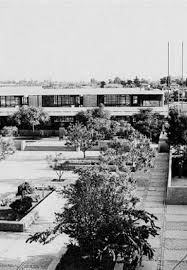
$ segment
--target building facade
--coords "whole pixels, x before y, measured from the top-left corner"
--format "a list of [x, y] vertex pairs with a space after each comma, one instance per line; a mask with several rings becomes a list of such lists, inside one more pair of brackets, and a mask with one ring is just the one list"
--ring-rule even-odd
[[146, 90], [138, 88], [99, 88], [57, 89], [37, 87], [20, 87], [18, 86], [14, 87], [0, 87], [0, 116], [1, 122], [5, 123], [7, 118], [21, 106], [26, 105], [30, 106], [43, 107], [46, 112], [51, 116], [51, 124], [58, 126], [75, 121], [75, 115], [80, 111], [97, 107], [101, 104], [103, 104], [113, 117], [120, 119], [125, 119], [125, 117], [138, 113], [140, 109], [152, 108], [152, 110], [166, 116], [167, 114], [167, 106], [164, 106], [164, 93], [160, 90]]

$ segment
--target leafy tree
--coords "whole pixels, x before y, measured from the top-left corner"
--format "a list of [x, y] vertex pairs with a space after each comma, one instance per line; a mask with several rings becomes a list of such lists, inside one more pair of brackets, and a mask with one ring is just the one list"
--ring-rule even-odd
[[116, 121], [103, 118], [93, 118], [89, 120], [88, 124], [88, 128], [91, 128], [97, 131], [98, 134], [100, 134], [100, 137], [103, 138], [107, 140], [111, 139], [116, 135], [119, 130], [119, 123]]
[[175, 146], [182, 145], [186, 145], [187, 143], [187, 116], [183, 114], [180, 114], [179, 116], [178, 110], [175, 108], [170, 108], [168, 119], [168, 125], [166, 128], [168, 139], [169, 144]]
[[14, 122], [19, 126], [31, 126], [34, 134], [34, 130], [35, 126], [42, 124], [43, 124], [49, 121], [49, 115], [45, 112], [44, 112], [42, 108], [38, 107], [30, 106], [25, 106], [27, 105], [20, 107], [19, 110], [14, 113], [11, 117]]
[[131, 123], [133, 127], [144, 135], [151, 139], [155, 142], [158, 142], [159, 137], [162, 130], [162, 126], [164, 123], [164, 117], [157, 113], [153, 113], [151, 109], [141, 109], [139, 113], [133, 115], [133, 120]]
[[121, 80], [121, 83], [123, 87], [125, 87], [127, 83], [125, 80]]
[[86, 151], [88, 150], [97, 143], [98, 139], [100, 138], [98, 133], [93, 129], [89, 128], [89, 129], [81, 124], [77, 123], [78, 124], [72, 125], [68, 128], [67, 138], [67, 142], [66, 144], [71, 146], [80, 147], [84, 155], [84, 159], [86, 156]]
[[122, 173], [117, 174], [111, 173], [103, 167], [98, 167], [92, 166], [86, 169], [82, 168], [76, 171], [79, 175], [77, 182], [66, 189], [63, 193], [67, 201], [63, 212], [57, 214], [56, 219], [56, 225], [52, 228], [40, 233], [36, 233], [28, 238], [28, 242], [37, 241], [45, 244], [51, 241], [60, 233], [66, 233], [71, 239], [76, 240], [80, 252], [80, 256], [88, 257], [90, 269], [113, 270], [116, 262], [119, 258], [124, 262], [124, 269], [135, 270], [136, 266], [141, 262], [142, 256], [146, 255], [150, 259], [153, 257], [154, 251], [148, 242], [149, 236], [156, 236], [158, 227], [155, 226], [156, 217], [148, 212], [136, 208], [136, 203], [137, 199], [133, 194], [135, 186], [134, 181], [130, 174]]
[[55, 157], [52, 157], [52, 155], [48, 155], [46, 158], [48, 163], [50, 167], [51, 168], [53, 169], [58, 177], [58, 181], [60, 182], [65, 180], [62, 177], [64, 173], [64, 168], [67, 162], [63, 160], [63, 156], [62, 153], [57, 153], [59, 154], [55, 154]]
[[140, 87], [141, 85], [141, 83], [138, 77], [136, 76], [135, 80], [134, 78], [134, 83], [136, 87]]
[[105, 152], [104, 150], [100, 158], [101, 162], [105, 164], [116, 165], [119, 171], [125, 171], [134, 172], [142, 169], [146, 170], [149, 168], [153, 167], [154, 158], [155, 156], [155, 152], [150, 146], [150, 141], [142, 136], [142, 137], [135, 139], [132, 141], [121, 139], [115, 139], [110, 142], [109, 147]]
[[115, 77], [114, 82], [114, 84], [121, 84], [121, 79], [119, 77]]
[[77, 122], [84, 125], [84, 126], [88, 126], [88, 122], [95, 118], [110, 119], [110, 115], [109, 111], [105, 110], [105, 108], [103, 104], [100, 104], [98, 108], [90, 109], [89, 109], [85, 111], [81, 111], [77, 113], [76, 118], [76, 122]]
[[130, 87], [133, 83], [133, 81], [129, 79], [128, 78], [127, 83]]
[[100, 83], [100, 87], [103, 88], [105, 88], [103, 87], [107, 84], [106, 83], [105, 81], [101, 81]]

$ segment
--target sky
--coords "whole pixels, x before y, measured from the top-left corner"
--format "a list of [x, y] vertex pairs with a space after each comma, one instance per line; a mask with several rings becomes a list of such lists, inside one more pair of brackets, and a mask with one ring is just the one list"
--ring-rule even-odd
[[123, 79], [138, 77], [155, 80], [167, 75], [167, 52], [168, 40], [170, 43], [170, 75], [175, 76], [181, 76], [181, 43], [184, 42], [184, 77], [187, 77], [187, 36], [186, 32], [187, 20], [187, 0], [0, 0], [0, 80], [23, 80], [21, 79], [72, 81], [88, 81], [92, 78], [100, 80], [112, 79], [118, 76]]

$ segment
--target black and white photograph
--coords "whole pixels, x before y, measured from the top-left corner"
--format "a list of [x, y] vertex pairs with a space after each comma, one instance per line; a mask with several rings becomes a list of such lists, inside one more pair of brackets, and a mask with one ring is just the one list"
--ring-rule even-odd
[[187, 0], [0, 0], [0, 270], [187, 270], [187, 31]]

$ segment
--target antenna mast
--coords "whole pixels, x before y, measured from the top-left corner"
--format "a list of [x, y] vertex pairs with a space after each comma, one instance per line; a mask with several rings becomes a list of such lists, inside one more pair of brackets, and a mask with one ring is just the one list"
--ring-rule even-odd
[[182, 110], [183, 108], [183, 93], [184, 95], [183, 90], [184, 90], [183, 87], [183, 40], [182, 43]]
[[170, 95], [169, 91], [170, 81], [170, 76], [169, 78], [170, 74], [169, 76], [170, 70], [169, 71], [170, 66], [170, 62], [169, 55], [170, 57], [170, 52], [169, 41], [168, 43], [168, 73], [167, 80], [168, 94], [168, 113], [169, 111], [169, 95]]

